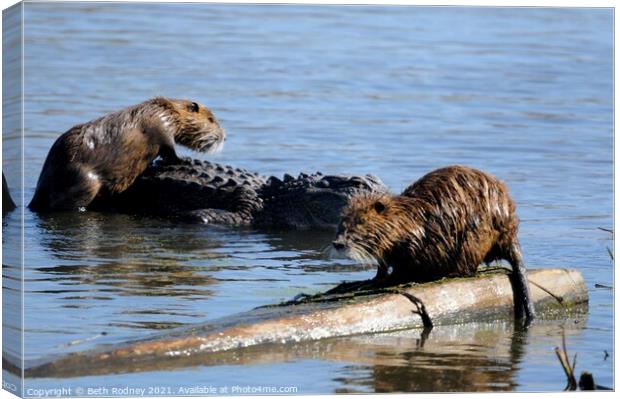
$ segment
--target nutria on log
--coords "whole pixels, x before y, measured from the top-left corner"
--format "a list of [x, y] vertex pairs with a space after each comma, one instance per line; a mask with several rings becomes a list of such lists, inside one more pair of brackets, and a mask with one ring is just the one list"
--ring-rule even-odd
[[145, 170], [148, 164], [158, 156], [169, 162], [179, 161], [175, 148], [176, 143], [201, 152], [218, 151], [225, 139], [225, 133], [209, 109], [193, 101], [157, 97], [141, 103], [73, 127], [58, 138], [51, 148], [42, 169], [34, 196], [29, 206], [34, 211], [69, 210], [84, 209], [96, 198], [123, 192]]
[[361, 261], [376, 261], [379, 269], [373, 281], [383, 285], [389, 285], [410, 282], [426, 282], [453, 276], [470, 276], [475, 274], [480, 264], [502, 259], [508, 260], [512, 267], [511, 279], [515, 300], [515, 316], [529, 323], [535, 316], [517, 234], [519, 221], [515, 211], [515, 204], [508, 194], [507, 186], [489, 174], [464, 166], [449, 166], [429, 173], [405, 189], [401, 195], [393, 196], [384, 193], [368, 194], [353, 197], [343, 211], [336, 238], [332, 244], [336, 253]]

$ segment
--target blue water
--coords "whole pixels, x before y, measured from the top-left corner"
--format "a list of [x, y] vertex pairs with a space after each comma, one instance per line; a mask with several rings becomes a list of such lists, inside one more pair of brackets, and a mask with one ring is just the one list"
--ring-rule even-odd
[[[288, 347], [268, 348], [218, 364], [133, 374], [26, 381], [26, 389], [105, 386], [164, 387], [179, 395], [178, 388], [212, 384], [218, 388], [239, 385], [295, 386], [298, 393], [507, 390], [555, 392], [564, 388], [565, 378], [553, 351], [565, 330], [569, 352], [578, 354], [577, 371], [591, 371], [599, 385], [613, 386], [613, 290], [595, 285], [613, 286], [612, 235], [598, 228], [613, 229], [613, 98], [612, 83], [613, 17], [611, 9], [477, 8], [441, 8], [365, 6], [275, 6], [175, 4], [27, 3], [25, 7], [25, 202], [30, 200], [46, 153], [57, 136], [74, 125], [156, 95], [197, 99], [212, 109], [229, 135], [224, 151], [207, 159], [270, 174], [305, 171], [374, 173], [396, 192], [432, 169], [452, 163], [466, 164], [492, 173], [508, 183], [521, 219], [520, 238], [528, 267], [573, 267], [584, 275], [590, 294], [589, 314], [585, 318], [536, 325], [516, 352], [511, 326], [502, 323], [436, 328], [421, 348], [418, 331], [348, 338]], [[374, 271], [346, 261], [328, 259], [320, 250], [331, 241], [333, 232], [266, 232], [183, 225], [147, 218], [93, 213], [40, 217], [25, 209], [24, 214], [25, 262], [25, 358], [30, 360], [93, 347], [100, 343], [118, 342], [284, 300], [302, 292], [319, 292], [343, 280], [370, 278]], [[3, 132], [3, 168], [10, 186], [19, 187], [19, 131]], [[19, 260], [5, 256], [4, 290], [18, 289]], [[17, 244], [20, 212], [12, 212], [3, 222], [4, 244]], [[4, 329], [18, 330], [18, 320], [4, 319]], [[15, 349], [5, 343], [5, 351], [15, 354]]]

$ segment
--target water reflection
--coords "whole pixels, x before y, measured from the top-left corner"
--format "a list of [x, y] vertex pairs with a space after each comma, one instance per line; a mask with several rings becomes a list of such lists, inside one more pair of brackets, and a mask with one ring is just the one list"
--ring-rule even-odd
[[[344, 259], [335, 259], [331, 258], [328, 251], [335, 236], [335, 228], [333, 229], [303, 230], [283, 231], [271, 231], [264, 233], [266, 241], [273, 249], [277, 253], [288, 254], [289, 260], [291, 254], [300, 261], [296, 266], [299, 271], [305, 273], [319, 272], [346, 273], [352, 273], [376, 270], [376, 266], [372, 265], [362, 264]], [[285, 260], [288, 256], [286, 255], [278, 260]], [[277, 255], [272, 259], [278, 259]]]
[[[529, 330], [514, 329], [512, 323], [473, 323], [456, 326], [441, 326], [434, 328], [425, 340], [417, 331], [406, 331], [362, 337], [353, 337], [329, 348], [336, 356], [326, 355], [333, 360], [363, 365], [347, 366], [358, 370], [342, 373], [349, 376], [334, 378], [341, 385], [335, 391], [339, 393], [373, 392], [378, 393], [414, 392], [495, 391], [511, 391], [517, 386], [516, 376], [521, 367], [525, 350], [530, 339], [551, 335], [560, 336], [564, 326], [568, 326], [567, 335], [576, 335], [584, 328], [586, 314], [566, 321], [546, 321], [537, 323]], [[554, 355], [549, 351], [550, 362]]]
[[[326, 268], [326, 257], [319, 248], [330, 242], [333, 232], [320, 230], [297, 232], [276, 231], [264, 232], [190, 223], [186, 224], [161, 218], [91, 212], [74, 213], [34, 214], [26, 212], [32, 224], [28, 230], [37, 233], [38, 251], [46, 256], [26, 261], [27, 307], [37, 302], [30, 299], [45, 295], [50, 311], [62, 308], [62, 320], [87, 319], [87, 328], [74, 330], [56, 319], [56, 329], [36, 318], [29, 318], [28, 334], [48, 334], [55, 345], [50, 346], [43, 342], [31, 347], [31, 359], [55, 353], [61, 348], [63, 353], [86, 349], [100, 343], [117, 343], [140, 335], [131, 334], [131, 330], [160, 330], [203, 321], [210, 315], [221, 316], [268, 303], [265, 297], [258, 297], [253, 301], [247, 301], [254, 296], [244, 288], [248, 283], [260, 290], [287, 288], [285, 293], [274, 301], [289, 299], [302, 290], [289, 282], [314, 281], [318, 286], [335, 284], [346, 271], [359, 272], [359, 266], [347, 261]], [[330, 271], [331, 277], [318, 281], [313, 275], [323, 275]], [[94, 312], [100, 314], [99, 323], [94, 323]], [[19, 269], [7, 266], [13, 273]], [[77, 341], [79, 345], [67, 345]]]
[[[50, 256], [58, 260], [57, 265], [33, 267], [35, 271], [46, 274], [45, 281], [57, 281], [60, 288], [31, 291], [43, 294], [64, 294], [62, 298], [71, 302], [65, 306], [80, 307], [83, 299], [106, 299], [96, 293], [113, 293], [117, 295], [144, 296], [209, 297], [213, 292], [206, 288], [218, 281], [212, 277], [215, 268], [206, 266], [200, 262], [226, 257], [213, 251], [221, 247], [221, 241], [199, 229], [183, 229], [162, 220], [142, 219], [124, 215], [109, 215], [90, 213], [64, 213], [37, 216], [37, 226], [45, 233], [41, 241]], [[178, 252], [186, 255], [181, 257], [170, 255]], [[92, 287], [86, 291], [82, 290], [86, 285]]]
[[[69, 356], [61, 362], [51, 363], [46, 367], [28, 370], [26, 375], [56, 377], [74, 377], [78, 376], [144, 372], [230, 365], [244, 366], [257, 364], [302, 362], [313, 359], [349, 365], [342, 368], [337, 375], [331, 377], [338, 393], [374, 392], [378, 393], [401, 392], [502, 391], [512, 390], [518, 385], [515, 378], [521, 367], [525, 349], [530, 339], [550, 336], [559, 338], [563, 332], [570, 337], [581, 333], [586, 321], [586, 312], [564, 320], [542, 320], [533, 325], [529, 330], [515, 329], [511, 322], [470, 323], [462, 325], [435, 327], [432, 331], [408, 330], [396, 332], [327, 339], [317, 341], [283, 345], [273, 344], [186, 357], [143, 359], [130, 363], [109, 357], [89, 356]], [[555, 354], [549, 349], [548, 357], [552, 362]]]
[[[381, 364], [375, 365], [372, 370], [372, 388], [376, 393], [399, 392], [429, 392], [497, 390], [504, 391], [513, 389], [515, 385], [514, 378], [517, 369], [522, 360], [527, 335], [525, 331], [512, 331], [494, 326], [493, 330], [482, 328], [471, 335], [472, 331], [463, 331], [453, 338], [434, 337], [426, 342], [424, 347], [419, 345], [401, 353], [395, 353], [387, 348], [377, 352], [377, 357], [391, 360]], [[436, 333], [441, 336], [442, 331]]]
[[104, 258], [114, 259], [125, 256], [136, 258], [146, 257], [158, 260], [163, 259], [172, 252], [182, 252], [187, 254], [189, 258], [215, 258], [223, 256], [210, 251], [222, 247], [222, 240], [218, 240], [215, 235], [209, 234], [203, 226], [193, 224], [183, 225], [169, 220], [128, 215], [91, 212], [40, 214], [34, 216], [36, 226], [42, 233], [42, 242], [50, 250], [50, 255], [60, 258], [71, 258], [75, 255], [79, 259], [91, 259], [96, 260]]

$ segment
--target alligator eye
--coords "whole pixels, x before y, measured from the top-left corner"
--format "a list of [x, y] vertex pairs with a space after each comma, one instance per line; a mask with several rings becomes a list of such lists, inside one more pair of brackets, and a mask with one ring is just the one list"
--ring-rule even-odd
[[199, 106], [196, 102], [192, 102], [188, 107], [189, 111], [192, 112], [196, 113], [199, 112]]

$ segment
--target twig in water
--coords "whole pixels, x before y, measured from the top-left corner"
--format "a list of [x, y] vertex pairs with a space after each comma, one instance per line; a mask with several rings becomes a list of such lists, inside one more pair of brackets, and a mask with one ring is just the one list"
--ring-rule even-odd
[[[595, 384], [594, 379], [592, 374], [586, 371], [582, 372], [578, 384], [576, 380], [574, 374], [576, 363], [577, 354], [574, 355], [572, 365], [569, 362], [569, 358], [566, 346], [565, 332], [563, 328], [562, 333], [562, 350], [558, 347], [555, 348], [555, 352], [567, 377], [567, 385], [564, 390], [567, 391], [575, 391], [578, 387], [582, 390], [611, 390], [611, 388]], [[608, 356], [607, 350], [604, 355]]]
[[555, 348], [555, 353], [558, 358], [567, 378], [567, 385], [564, 390], [576, 391], [577, 386], [577, 382], [574, 375], [574, 366], [576, 362], [576, 353], [573, 360], [573, 366], [570, 364], [566, 347], [566, 343], [564, 329], [562, 332], [562, 350], [558, 347]]

